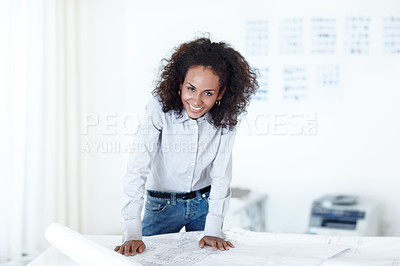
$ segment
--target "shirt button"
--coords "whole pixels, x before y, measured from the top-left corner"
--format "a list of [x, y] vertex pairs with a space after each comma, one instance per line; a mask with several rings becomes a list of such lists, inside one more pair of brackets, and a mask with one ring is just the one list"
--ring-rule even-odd
[[195, 164], [196, 163], [191, 163], [191, 166], [194, 166]]
[[188, 177], [189, 178], [191, 178], [190, 174]]

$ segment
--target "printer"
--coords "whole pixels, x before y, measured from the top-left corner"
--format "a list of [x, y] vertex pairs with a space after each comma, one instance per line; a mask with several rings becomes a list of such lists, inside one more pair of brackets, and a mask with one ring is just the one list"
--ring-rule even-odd
[[379, 219], [377, 204], [371, 201], [351, 195], [328, 195], [317, 199], [312, 204], [311, 213], [309, 223], [308, 233], [312, 234], [331, 235], [367, 236], [378, 236], [379, 227], [378, 223]]

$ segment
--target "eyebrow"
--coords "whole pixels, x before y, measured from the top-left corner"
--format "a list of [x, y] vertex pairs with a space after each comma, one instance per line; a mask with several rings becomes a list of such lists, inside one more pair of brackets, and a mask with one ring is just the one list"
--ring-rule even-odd
[[[189, 82], [186, 83], [189, 84], [191, 87], [196, 88], [196, 86], [195, 86]], [[206, 91], [217, 91], [214, 89], [205, 89], [207, 90], [203, 90]]]

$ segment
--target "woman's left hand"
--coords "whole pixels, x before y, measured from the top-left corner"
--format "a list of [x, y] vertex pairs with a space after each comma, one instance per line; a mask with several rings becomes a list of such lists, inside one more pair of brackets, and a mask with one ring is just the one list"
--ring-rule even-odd
[[228, 246], [234, 248], [234, 245], [232, 243], [221, 238], [210, 236], [205, 236], [199, 241], [199, 245], [201, 249], [202, 248], [206, 245], [212, 246], [214, 250], [218, 250], [218, 249], [222, 251], [227, 250], [229, 250]]

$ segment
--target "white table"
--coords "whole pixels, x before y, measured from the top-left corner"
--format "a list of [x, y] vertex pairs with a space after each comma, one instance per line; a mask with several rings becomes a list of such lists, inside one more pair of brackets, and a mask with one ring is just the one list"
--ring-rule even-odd
[[[227, 238], [233, 240], [236, 247], [227, 251], [214, 251], [210, 248], [200, 249], [197, 245], [197, 239], [200, 235], [194, 232], [170, 234], [143, 238], [147, 246], [145, 253], [135, 256], [135, 259], [144, 265], [148, 264], [157, 265], [157, 258], [162, 265], [187, 265], [187, 259], [191, 260], [193, 265], [250, 265], [298, 265], [317, 265], [330, 266], [359, 265], [400, 266], [400, 237], [352, 237], [326, 236], [299, 234], [288, 234], [258, 233], [237, 229], [226, 231]], [[31, 266], [44, 266], [48, 265], [67, 266], [74, 266], [79, 265], [53, 247], [50, 247], [28, 265]], [[121, 236], [87, 236], [87, 238], [112, 250], [121, 240]], [[337, 252], [340, 246], [349, 248], [348, 249], [325, 260], [318, 258], [318, 247], [326, 247], [330, 245], [335, 247]], [[171, 253], [175, 252], [182, 253], [191, 248], [195, 250], [189, 254], [190, 258], [182, 257], [172, 260]], [[166, 250], [166, 243], [172, 250]]]

